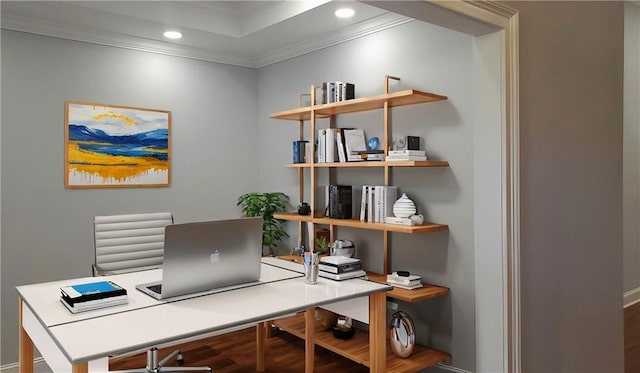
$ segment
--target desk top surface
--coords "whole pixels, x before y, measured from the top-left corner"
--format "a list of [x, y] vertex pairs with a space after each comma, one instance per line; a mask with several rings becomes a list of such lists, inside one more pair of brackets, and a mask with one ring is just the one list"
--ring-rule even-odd
[[307, 285], [296, 268], [284, 269], [275, 267], [274, 262], [262, 265], [262, 284], [173, 301], [158, 301], [136, 290], [135, 284], [157, 280], [161, 277], [161, 271], [157, 270], [105, 277], [128, 289], [130, 304], [76, 314], [72, 314], [59, 303], [59, 287], [93, 279], [92, 277], [22, 286], [16, 289], [26, 304], [44, 326], [70, 361], [75, 363], [142, 349], [196, 336], [217, 334], [245, 326], [290, 315], [308, 308], [367, 295], [391, 289], [386, 285], [359, 279], [348, 280], [339, 282], [321, 278], [316, 285]]

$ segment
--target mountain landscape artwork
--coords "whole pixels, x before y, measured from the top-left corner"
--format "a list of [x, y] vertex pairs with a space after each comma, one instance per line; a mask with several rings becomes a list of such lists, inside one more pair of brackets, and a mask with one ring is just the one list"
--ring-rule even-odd
[[65, 148], [65, 187], [72, 188], [170, 186], [170, 112], [166, 111], [71, 101], [66, 103]]

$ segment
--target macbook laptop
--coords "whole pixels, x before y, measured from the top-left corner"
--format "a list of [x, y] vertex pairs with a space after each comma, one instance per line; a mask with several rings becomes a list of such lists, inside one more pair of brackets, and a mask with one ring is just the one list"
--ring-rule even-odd
[[157, 299], [163, 299], [212, 290], [235, 285], [257, 282], [261, 274], [262, 236], [262, 217], [176, 224], [165, 226], [165, 239], [162, 281], [136, 285], [137, 289]]

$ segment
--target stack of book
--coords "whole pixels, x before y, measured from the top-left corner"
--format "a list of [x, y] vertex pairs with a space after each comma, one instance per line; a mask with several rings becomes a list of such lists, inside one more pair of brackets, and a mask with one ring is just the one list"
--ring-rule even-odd
[[424, 150], [390, 150], [386, 158], [386, 161], [427, 161], [426, 151]]
[[93, 310], [112, 306], [126, 304], [128, 303], [127, 290], [111, 281], [100, 281], [96, 282], [60, 287], [61, 295], [60, 301], [70, 312], [74, 313]]
[[327, 216], [331, 218], [340, 219], [352, 219], [353, 199], [353, 195], [352, 186], [348, 185], [337, 185], [333, 184], [328, 186], [328, 201]]
[[360, 259], [341, 256], [325, 256], [320, 259], [319, 270], [319, 276], [335, 280], [344, 280], [353, 278], [366, 276], [366, 272], [362, 268]]
[[393, 215], [392, 210], [394, 204], [398, 197], [398, 186], [385, 186], [363, 185], [362, 190], [361, 200], [360, 221], [367, 222], [385, 223], [385, 217]]
[[337, 102], [353, 99], [355, 98], [355, 85], [352, 83], [337, 81], [331, 81], [327, 82], [322, 82], [322, 104]]
[[391, 274], [387, 274], [387, 284], [404, 289], [410, 290], [420, 288], [423, 286], [421, 282], [421, 277], [416, 275], [400, 276], [396, 271]]

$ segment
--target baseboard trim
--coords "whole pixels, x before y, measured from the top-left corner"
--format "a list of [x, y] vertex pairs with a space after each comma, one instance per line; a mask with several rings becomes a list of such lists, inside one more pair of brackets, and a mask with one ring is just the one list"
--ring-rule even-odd
[[623, 300], [624, 308], [631, 306], [639, 302], [640, 302], [640, 287], [639, 287], [624, 293]]
[[[52, 372], [48, 366], [45, 361], [43, 357], [38, 357], [34, 359], [33, 365], [34, 363], [34, 368], [33, 372], [41, 373]], [[7, 365], [0, 366], [0, 373], [19, 373], [19, 363], [15, 362]]]

